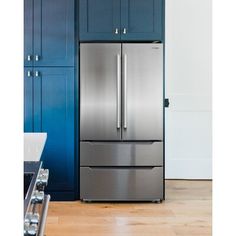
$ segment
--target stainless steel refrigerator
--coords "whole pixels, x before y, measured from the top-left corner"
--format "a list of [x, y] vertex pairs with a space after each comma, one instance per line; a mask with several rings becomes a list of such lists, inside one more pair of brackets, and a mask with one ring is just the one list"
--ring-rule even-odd
[[159, 201], [164, 198], [163, 161], [163, 113], [164, 109], [163, 88], [163, 45], [159, 43], [80, 43], [80, 50], [80, 199], [87, 201]]

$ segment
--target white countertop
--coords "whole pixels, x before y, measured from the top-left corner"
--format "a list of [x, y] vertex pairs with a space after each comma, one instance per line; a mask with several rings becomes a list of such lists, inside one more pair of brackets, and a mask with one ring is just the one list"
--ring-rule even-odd
[[39, 161], [44, 148], [47, 137], [47, 133], [24, 133], [24, 161]]

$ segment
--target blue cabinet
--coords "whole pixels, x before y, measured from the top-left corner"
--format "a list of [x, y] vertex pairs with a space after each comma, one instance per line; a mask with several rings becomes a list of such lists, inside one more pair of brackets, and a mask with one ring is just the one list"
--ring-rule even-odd
[[164, 37], [163, 35], [164, 13], [164, 0], [94, 0], [80, 0], [80, 41], [101, 40], [116, 40], [120, 41], [145, 40], [158, 40], [162, 41]]
[[24, 65], [27, 66], [32, 66], [33, 64], [33, 0], [24, 0]]
[[35, 66], [74, 66], [74, 4], [74, 0], [34, 0], [34, 46]]
[[80, 0], [79, 10], [80, 9], [79, 15], [80, 29], [80, 40], [120, 40], [120, 0]]
[[53, 199], [64, 200], [73, 199], [75, 195], [75, 171], [74, 167], [75, 159], [75, 143], [74, 100], [74, 90], [75, 78], [74, 80], [75, 66], [75, 0], [24, 0], [24, 104], [24, 132], [47, 132], [48, 137], [42, 158], [44, 163], [44, 168], [49, 168], [50, 172], [49, 184], [47, 188]]
[[164, 11], [163, 0], [121, 0], [121, 40], [158, 40], [163, 41], [163, 25]]
[[29, 67], [28, 69], [27, 66], [24, 70], [24, 131], [27, 132], [33, 132], [33, 73], [32, 68]]
[[24, 17], [25, 21], [24, 23], [25, 29], [24, 36], [25, 40], [24, 59], [25, 66], [74, 66], [74, 56], [75, 52], [74, 39], [74, 4], [74, 0], [24, 0], [25, 6]]
[[[25, 72], [25, 131], [42, 132], [47, 132], [47, 140], [42, 157], [44, 167], [50, 169], [50, 180], [47, 189], [53, 196], [53, 192], [74, 192], [74, 109], [74, 69], [67, 67], [39, 67], [32, 70], [26, 67]], [[31, 77], [28, 71], [32, 71]]]

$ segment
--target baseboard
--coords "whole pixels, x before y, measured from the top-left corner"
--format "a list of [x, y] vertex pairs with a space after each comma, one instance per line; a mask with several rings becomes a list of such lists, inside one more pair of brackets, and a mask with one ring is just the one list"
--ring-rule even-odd
[[213, 181], [213, 179], [192, 179], [180, 178], [182, 179], [176, 178], [167, 178], [164, 180], [171, 181]]
[[204, 159], [169, 159], [169, 161], [166, 157], [165, 168], [165, 178], [168, 179], [185, 179], [206, 180], [211, 180], [212, 178], [212, 159], [208, 158]]
[[76, 200], [75, 197], [75, 193], [73, 192], [61, 192], [49, 191], [45, 191], [48, 195], [49, 193], [51, 197], [51, 201], [72, 201]]

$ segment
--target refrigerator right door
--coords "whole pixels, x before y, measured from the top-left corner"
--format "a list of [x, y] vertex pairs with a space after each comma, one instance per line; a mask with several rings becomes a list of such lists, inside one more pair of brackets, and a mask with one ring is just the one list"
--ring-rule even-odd
[[122, 114], [122, 123], [123, 127], [122, 132], [122, 139], [125, 140], [144, 141], [149, 140], [163, 140], [163, 44], [145, 43], [135, 44], [124, 43], [126, 44], [122, 44]]

